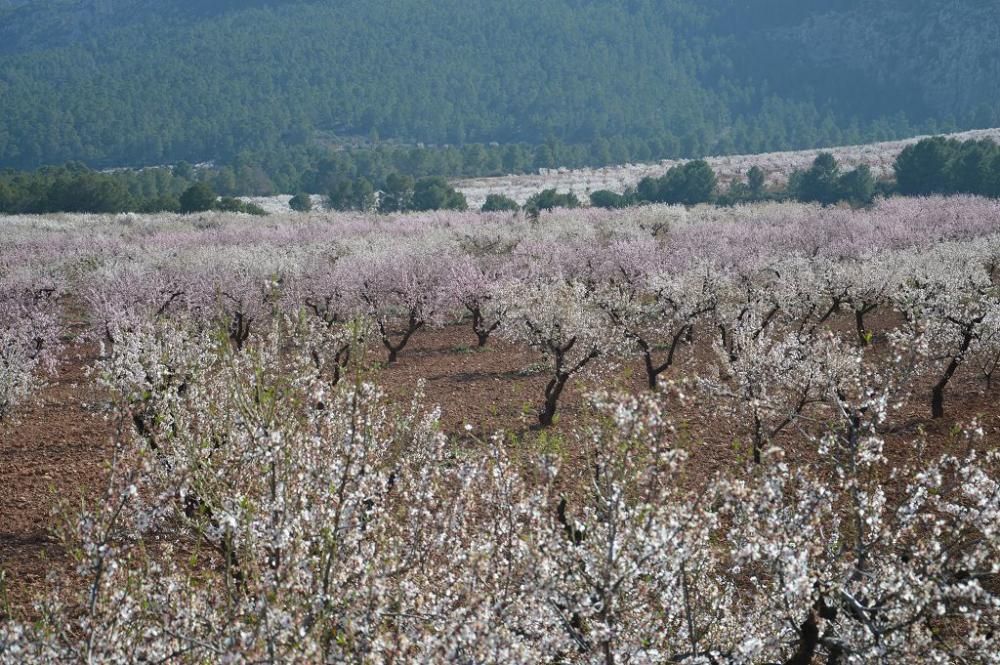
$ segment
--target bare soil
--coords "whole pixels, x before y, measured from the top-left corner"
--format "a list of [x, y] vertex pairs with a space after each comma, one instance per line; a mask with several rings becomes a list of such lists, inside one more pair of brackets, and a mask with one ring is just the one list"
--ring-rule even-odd
[[[33, 400], [15, 413], [12, 420], [0, 424], [0, 571], [5, 571], [7, 599], [12, 608], [26, 609], [33, 596], [44, 589], [47, 573], [63, 570], [72, 563], [55, 536], [54, 528], [58, 522], [57, 509], [98, 490], [105, 478], [111, 451], [112, 427], [103, 414], [104, 403], [86, 369], [96, 358], [96, 348], [87, 345], [70, 347], [48, 385]], [[5, 609], [0, 604], [0, 617]]]

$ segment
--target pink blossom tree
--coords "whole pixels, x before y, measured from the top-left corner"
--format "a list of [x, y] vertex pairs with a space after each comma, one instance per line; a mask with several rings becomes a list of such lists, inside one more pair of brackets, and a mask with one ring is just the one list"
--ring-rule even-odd
[[388, 355], [387, 360], [389, 364], [395, 363], [414, 333], [441, 314], [441, 283], [444, 278], [446, 266], [442, 266], [435, 257], [423, 254], [416, 247], [403, 251], [393, 252], [381, 251], [362, 256], [353, 257], [349, 264], [354, 272], [354, 293], [367, 315], [373, 321]]

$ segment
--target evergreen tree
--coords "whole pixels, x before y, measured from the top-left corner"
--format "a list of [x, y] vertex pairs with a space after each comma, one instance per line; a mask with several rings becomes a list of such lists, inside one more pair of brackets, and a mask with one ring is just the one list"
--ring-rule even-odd
[[289, 207], [293, 210], [299, 212], [308, 212], [312, 210], [312, 204], [311, 197], [307, 194], [303, 192], [299, 192], [289, 200]]
[[499, 194], [488, 194], [480, 211], [485, 212], [517, 211], [521, 208], [518, 203], [509, 197]]
[[764, 171], [760, 167], [755, 165], [748, 170], [746, 175], [747, 179], [747, 184], [750, 196], [755, 200], [759, 200], [764, 198], [766, 194], [765, 187], [766, 179]]
[[986, 195], [991, 161], [997, 149], [994, 143], [986, 141], [967, 141], [962, 143], [949, 163], [949, 192]]
[[193, 184], [183, 192], [179, 200], [180, 208], [180, 212], [185, 214], [210, 210], [215, 207], [217, 196], [210, 186], [207, 183], [201, 182]]
[[14, 212], [15, 195], [12, 189], [4, 182], [0, 180], [0, 213], [9, 213]]
[[375, 207], [375, 194], [374, 189], [370, 181], [363, 177], [354, 179], [343, 178], [335, 182], [328, 192], [326, 199], [326, 204], [329, 209], [342, 211], [355, 210], [368, 211]]
[[412, 177], [393, 172], [387, 176], [382, 191], [382, 195], [379, 201], [379, 212], [386, 213], [403, 212], [411, 208], [414, 191], [414, 182]]
[[895, 160], [895, 171], [898, 191], [905, 195], [925, 195], [948, 192], [952, 181], [949, 173], [951, 160], [956, 156], [956, 142], [940, 137], [932, 137], [906, 147]]
[[590, 201], [592, 206], [603, 208], [623, 208], [628, 205], [628, 201], [626, 197], [620, 194], [607, 190], [598, 190], [590, 194]]
[[679, 187], [675, 194], [678, 202], [687, 205], [710, 202], [714, 195], [717, 180], [714, 172], [705, 160], [695, 160], [685, 164], [680, 168], [681, 178], [675, 182]]
[[438, 176], [422, 178], [415, 183], [412, 198], [412, 209], [420, 211], [442, 209], [467, 210], [467, 203], [464, 195], [454, 189], [445, 178]]
[[797, 179], [792, 193], [799, 200], [805, 202], [816, 202], [826, 205], [834, 204], [839, 198], [839, 190], [838, 186], [840, 175], [839, 166], [833, 154], [823, 152], [816, 157], [811, 167]]
[[842, 175], [838, 180], [837, 193], [839, 199], [846, 200], [856, 206], [864, 206], [870, 204], [875, 194], [876, 184], [870, 168], [866, 165], [860, 165], [855, 169]]
[[716, 175], [708, 163], [703, 160], [694, 160], [668, 170], [666, 174], [659, 178], [646, 177], [639, 182], [636, 194], [638, 200], [646, 202], [691, 205], [709, 202], [713, 199], [717, 182]]
[[558, 193], [556, 189], [547, 189], [533, 195], [525, 203], [524, 209], [531, 214], [536, 215], [542, 210], [550, 211], [558, 207], [565, 208], [574, 208], [579, 207], [579, 201], [575, 194], [571, 192], [562, 194]]

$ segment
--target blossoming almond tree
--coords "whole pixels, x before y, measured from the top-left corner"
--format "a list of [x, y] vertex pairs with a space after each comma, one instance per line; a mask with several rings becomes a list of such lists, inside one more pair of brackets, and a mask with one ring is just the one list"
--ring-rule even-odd
[[441, 284], [446, 266], [442, 266], [436, 257], [423, 255], [414, 247], [408, 251], [394, 252], [381, 251], [348, 263], [354, 270], [354, 293], [377, 329], [388, 355], [387, 361], [394, 364], [414, 333], [441, 314]]
[[371, 331], [371, 321], [363, 315], [359, 304], [351, 291], [352, 281], [341, 262], [335, 262], [329, 268], [309, 270], [301, 277], [290, 280], [283, 290], [285, 325], [292, 344], [299, 345], [312, 361], [312, 369], [332, 385], [336, 385], [357, 355], [364, 350]]
[[243, 349], [252, 333], [260, 326], [266, 326], [269, 319], [273, 314], [280, 295], [282, 276], [267, 270], [265, 265], [252, 264], [247, 259], [213, 269], [207, 269], [201, 274], [198, 285], [199, 305], [204, 308], [205, 316], [218, 319], [219, 323], [233, 347], [238, 351]]
[[523, 280], [512, 281], [504, 286], [499, 298], [508, 313], [500, 332], [504, 337], [525, 344], [544, 355], [549, 363], [550, 377], [544, 392], [544, 402], [538, 413], [538, 427], [545, 428], [553, 424], [560, 397], [570, 379], [596, 366], [612, 363], [620, 350], [621, 340], [608, 325], [600, 310], [593, 301], [586, 285], [580, 282], [546, 278], [527, 281]]
[[815, 349], [818, 344], [837, 345], [835, 338], [818, 339], [795, 330], [783, 333], [773, 327], [761, 328], [758, 314], [752, 312], [730, 332], [728, 349], [717, 343], [718, 377], [706, 377], [701, 381], [707, 395], [726, 399], [750, 431], [753, 461], [760, 465], [765, 447], [781, 432], [798, 420], [808, 406], [820, 401], [822, 386], [817, 380], [822, 370]]
[[970, 351], [970, 355], [981, 376], [985, 383], [985, 390], [992, 390], [994, 377], [1000, 366], [1000, 310], [987, 314], [982, 324], [982, 332], [975, 341]]
[[503, 322], [505, 311], [503, 302], [495, 296], [507, 278], [501, 262], [484, 257], [474, 259], [470, 257], [459, 257], [450, 261], [450, 272], [443, 287], [449, 291], [444, 297], [457, 302], [471, 317], [472, 328], [480, 348], [486, 346], [488, 339]]
[[556, 564], [545, 589], [560, 614], [563, 630], [573, 639], [574, 651], [563, 655], [566, 660], [592, 663], [739, 662], [748, 625], [743, 622], [737, 588], [723, 572], [723, 552], [712, 544], [721, 532], [714, 485], [685, 491], [681, 482], [687, 454], [673, 447], [675, 435], [658, 399], [650, 396], [617, 403], [606, 395], [597, 397], [597, 406], [612, 418], [613, 426], [580, 441], [589, 477], [580, 479], [583, 492], [560, 498], [545, 546], [545, 555]]
[[[60, 533], [79, 568], [55, 581], [38, 605], [39, 622], [0, 619], [0, 663], [101, 662], [381, 662], [789, 664], [999, 662], [1000, 461], [982, 425], [962, 422], [937, 453], [896, 416], [915, 388], [914, 376], [932, 374], [940, 396], [967, 363], [990, 371], [997, 311], [997, 205], [958, 198], [878, 202], [871, 211], [834, 211], [787, 205], [730, 210], [552, 213], [532, 222], [457, 214], [372, 218], [360, 215], [252, 226], [224, 218], [64, 218], [8, 222], [16, 261], [0, 255], [0, 356], [31, 389], [53, 356], [61, 329], [58, 302], [45, 293], [53, 269], [72, 276], [92, 324], [115, 337], [98, 367], [116, 442], [108, 485]], [[575, 447], [562, 463], [524, 445], [511, 460], [507, 440], [451, 440], [433, 412], [389, 400], [372, 384], [339, 380], [341, 349], [361, 315], [397, 353], [418, 327], [463, 309], [459, 274], [467, 268], [486, 302], [481, 322], [505, 337], [538, 351], [550, 364], [539, 426], [551, 424], [568, 381], [637, 354], [636, 340], [611, 323], [609, 310], [650, 344], [685, 343], [686, 311], [717, 326], [718, 374], [699, 379], [746, 426], [760, 464], [729, 464], [706, 478], [699, 443], [719, 435], [696, 426], [674, 433], [670, 392], [595, 398], [596, 417], [564, 428]], [[891, 321], [885, 334], [871, 335], [871, 321], [838, 321], [838, 307]], [[795, 427], [794, 446], [773, 444]]]
[[[660, 375], [670, 368], [683, 341], [690, 339], [696, 322], [714, 309], [717, 298], [716, 270], [706, 262], [671, 271], [665, 270], [662, 252], [655, 241], [644, 239], [639, 241], [614, 242], [597, 256], [586, 277], [591, 290], [591, 298], [607, 317], [609, 327], [622, 338], [623, 346], [642, 358], [649, 389], [655, 389]], [[661, 346], [667, 350], [662, 358], [658, 353]]]
[[994, 284], [978, 253], [960, 245], [948, 244], [926, 253], [909, 253], [908, 280], [895, 294], [896, 306], [905, 313], [910, 334], [924, 338], [930, 366], [941, 369], [932, 388], [931, 409], [933, 418], [943, 418], [945, 390], [958, 369], [967, 359], [974, 344], [988, 334], [988, 318], [1000, 308], [1000, 288]]
[[[795, 655], [787, 662], [808, 663], [820, 655], [829, 663], [958, 660], [990, 663], [989, 647], [984, 649], [997, 622], [998, 597], [983, 584], [997, 573], [997, 542], [991, 535], [1000, 516], [1000, 487], [992, 471], [997, 461], [995, 453], [924, 460], [918, 453], [911, 469], [891, 466], [883, 453], [885, 441], [878, 432], [912, 372], [901, 362], [888, 375], [876, 371], [858, 356], [841, 355], [825, 380], [834, 418], [818, 438], [818, 462], [803, 469], [814, 488], [792, 495], [785, 491], [766, 494], [769, 505], [745, 511], [736, 508], [729, 538], [739, 550], [739, 560], [764, 574], [754, 578], [781, 582], [770, 596], [784, 595], [784, 606], [774, 607], [798, 633]], [[970, 627], [964, 632], [943, 628], [956, 618]], [[972, 444], [982, 433], [974, 423], [966, 432]], [[787, 531], [785, 526], [805, 517], [810, 518]], [[785, 471], [781, 476], [792, 477], [797, 472]]]
[[29, 396], [40, 384], [44, 375], [53, 371], [61, 344], [60, 337], [63, 330], [55, 286], [24, 282], [8, 275], [8, 279], [0, 288], [0, 420], [8, 415], [13, 408]]
[[[480, 466], [448, 463], [446, 443], [430, 417], [417, 411], [391, 419], [387, 405], [372, 386], [355, 386], [336, 392], [298, 372], [289, 372], [279, 326], [251, 347], [234, 354], [209, 336], [197, 342], [163, 329], [136, 343], [159, 351], [143, 355], [153, 364], [195, 366], [185, 388], [151, 386], [145, 376], [123, 371], [127, 354], [120, 349], [105, 371], [109, 386], [124, 397], [153, 388], [158, 394], [149, 407], [157, 413], [141, 441], [154, 441], [157, 454], [142, 471], [143, 493], [162, 497], [157, 505], [169, 507], [166, 516], [210, 547], [202, 553], [220, 571], [212, 589], [177, 566], [129, 588], [146, 599], [132, 622], [151, 621], [161, 626], [164, 640], [134, 652], [149, 658], [167, 649], [221, 653], [226, 647], [269, 658], [319, 660], [404, 657], [438, 649], [422, 627], [453, 602], [432, 592], [462, 583], [445, 575], [464, 533], [475, 533], [465, 522], [479, 515], [471, 500], [486, 500], [493, 488], [512, 503], [496, 507], [517, 512], [517, 486], [499, 485], [502, 460]], [[115, 568], [99, 575], [93, 565], [87, 568], [106, 599], [122, 599], [113, 589], [131, 576], [121, 560], [108, 554]], [[510, 536], [490, 532], [497, 540], [470, 544], [468, 563], [475, 566], [474, 553], [518, 537], [521, 517], [512, 517]], [[116, 497], [115, 515], [138, 508], [142, 503]], [[177, 604], [178, 593], [202, 620], [192, 623]], [[108, 649], [138, 647], [126, 643], [101, 646]], [[486, 617], [500, 616], [483, 606]]]
[[[876, 429], [891, 398], [851, 360], [830, 376], [843, 421], [820, 435], [817, 462], [792, 468], [777, 453], [769, 465], [692, 482], [687, 454], [679, 448], [661, 397], [596, 399], [609, 419], [579, 440], [588, 462], [570, 493], [520, 475], [501, 452], [456, 459], [434, 420], [416, 408], [393, 415], [373, 387], [351, 385], [330, 393], [321, 383], [299, 381], [284, 370], [282, 345], [267, 335], [247, 351], [222, 353], [179, 399], [163, 403], [162, 446], [170, 465], [142, 453], [119, 428], [119, 451], [106, 493], [71, 525], [66, 544], [77, 545], [83, 588], [67, 585], [42, 603], [43, 620], [35, 625], [0, 622], [0, 662], [171, 660], [361, 661], [466, 660], [481, 662], [685, 663], [948, 662], [994, 663], [1000, 603], [990, 581], [999, 573], [1000, 490], [996, 454], [922, 459], [894, 474]], [[228, 554], [156, 540], [176, 530], [230, 543]], [[163, 337], [166, 355], [189, 353]], [[111, 385], [128, 386], [128, 374], [110, 373]], [[117, 420], [122, 429], [129, 424], [127, 404]], [[196, 511], [186, 499], [196, 491], [200, 500]]]

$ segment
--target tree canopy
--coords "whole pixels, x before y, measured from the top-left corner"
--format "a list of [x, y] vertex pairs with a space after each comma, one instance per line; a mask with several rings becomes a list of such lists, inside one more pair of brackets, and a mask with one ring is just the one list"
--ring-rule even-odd
[[709, 164], [703, 160], [694, 160], [679, 166], [672, 167], [665, 175], [658, 178], [646, 177], [637, 186], [637, 197], [639, 201], [661, 203], [692, 205], [711, 201], [714, 195], [716, 186], [716, 176]]
[[909, 195], [954, 194], [964, 193], [992, 197], [1000, 197], [1000, 145], [992, 141], [959, 141], [942, 137], [932, 137], [921, 141], [904, 149], [894, 163], [898, 193]]

